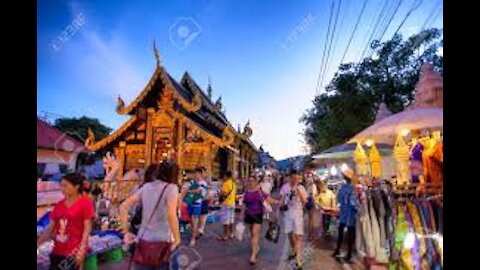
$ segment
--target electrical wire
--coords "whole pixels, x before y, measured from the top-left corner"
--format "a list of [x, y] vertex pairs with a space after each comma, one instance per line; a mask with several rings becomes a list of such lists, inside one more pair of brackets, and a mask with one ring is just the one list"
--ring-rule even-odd
[[322, 87], [326, 69], [327, 69], [329, 63], [330, 53], [333, 42], [335, 36], [335, 32], [339, 14], [342, 0], [339, 0], [339, 3], [337, 7], [336, 17], [335, 20], [331, 37], [329, 47], [327, 53], [326, 63], [324, 68], [322, 72], [320, 87]]
[[393, 12], [393, 13], [389, 19], [388, 22], [381, 33], [379, 37], [377, 37], [377, 40], [381, 40], [388, 29], [390, 25], [398, 11], [403, 1], [404, 0], [399, 0], [399, 1]]
[[[440, 6], [441, 5], [434, 5], [431, 11], [427, 17], [421, 29], [422, 30], [424, 30], [427, 25], [427, 24], [432, 18], [436, 13], [438, 10]], [[441, 2], [441, 0], [437, 2], [437, 3]]]
[[383, 13], [385, 12], [385, 8], [387, 7], [388, 1], [385, 1], [380, 13], [375, 23], [370, 36], [368, 39], [366, 44], [363, 50], [360, 58], [358, 61], [358, 62], [362, 62], [361, 61], [365, 55], [365, 54], [367, 50], [370, 46], [370, 44], [373, 38], [381, 18], [383, 17]]
[[367, 4], [368, 0], [364, 0], [364, 4], [363, 5], [360, 13], [355, 25], [352, 33], [350, 37], [343, 55], [341, 59], [340, 63], [344, 63], [343, 62], [346, 56], [348, 50], [355, 34], [360, 21], [363, 15], [365, 8]]
[[327, 32], [325, 40], [325, 44], [324, 49], [322, 53], [322, 58], [319, 72], [316, 85], [316, 89], [315, 96], [317, 96], [320, 90], [320, 85], [319, 85], [323, 67], [324, 65], [325, 53], [327, 49], [328, 39], [330, 32], [331, 22], [333, 15], [334, 5], [334, 1], [336, 0], [332, 0], [332, 4], [330, 8], [330, 14]]
[[[411, 9], [409, 10], [404, 18], [393, 35], [394, 37], [397, 34], [405, 22], [411, 14], [414, 11], [418, 9], [423, 2], [423, 0], [416, 0], [413, 4]], [[418, 3], [416, 6], [415, 4], [418, 2]]]

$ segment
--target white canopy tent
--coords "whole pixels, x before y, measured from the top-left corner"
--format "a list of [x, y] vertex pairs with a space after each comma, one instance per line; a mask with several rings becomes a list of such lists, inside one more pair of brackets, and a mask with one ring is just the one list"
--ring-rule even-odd
[[404, 129], [411, 130], [422, 130], [426, 129], [433, 130], [439, 130], [443, 131], [443, 108], [425, 108], [423, 109], [416, 109], [408, 110], [395, 114], [383, 119], [362, 131], [349, 140], [349, 142], [356, 142], [358, 141], [363, 142], [370, 139], [378, 143], [394, 144], [396, 138], [399, 132]]

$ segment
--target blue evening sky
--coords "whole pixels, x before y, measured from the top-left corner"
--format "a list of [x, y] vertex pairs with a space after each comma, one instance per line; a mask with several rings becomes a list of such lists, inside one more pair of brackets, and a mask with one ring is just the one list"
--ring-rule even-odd
[[[116, 98], [119, 94], [128, 105], [144, 87], [156, 67], [152, 44], [155, 38], [162, 64], [179, 81], [184, 71], [188, 71], [202, 88], [206, 88], [210, 76], [215, 100], [221, 95], [227, 116], [235, 127], [242, 126], [250, 119], [253, 130], [252, 140], [257, 146], [261, 145], [277, 159], [305, 153], [306, 149], [302, 137], [303, 124], [297, 122], [305, 110], [311, 106], [322, 59], [332, 0], [227, 0], [81, 1], [42, 0], [37, 2], [37, 111], [40, 116], [44, 112], [69, 117], [87, 116], [96, 118], [111, 128], [117, 128], [129, 118], [115, 113]], [[438, 0], [388, 0], [387, 10], [393, 11], [398, 1], [402, 3], [383, 37], [384, 41], [390, 38], [413, 5], [420, 3], [400, 29], [400, 33], [410, 35], [420, 30], [422, 26], [443, 28], [443, 2]], [[341, 4], [334, 38], [323, 85], [331, 79], [339, 64], [365, 0], [334, 0], [336, 5]], [[358, 61], [385, 0], [367, 0], [367, 5], [344, 62]]]

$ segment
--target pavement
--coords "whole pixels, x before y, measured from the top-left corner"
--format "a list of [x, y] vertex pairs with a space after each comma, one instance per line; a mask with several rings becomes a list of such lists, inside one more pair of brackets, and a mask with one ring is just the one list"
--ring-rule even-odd
[[[259, 257], [256, 266], [250, 266], [249, 262], [250, 254], [250, 236], [248, 231], [245, 232], [245, 236], [242, 241], [234, 240], [223, 242], [217, 239], [221, 234], [223, 228], [220, 223], [207, 224], [205, 235], [198, 240], [195, 248], [188, 248], [189, 237], [188, 233], [182, 234], [182, 245], [179, 249], [180, 253], [179, 258], [180, 269], [217, 270], [229, 269], [252, 270], [289, 270], [294, 268], [288, 264], [287, 259], [289, 248], [287, 237], [284, 233], [281, 234], [278, 243], [272, 243], [261, 237]], [[335, 258], [331, 257], [335, 246], [335, 238], [326, 236], [309, 242], [304, 241], [304, 270], [361, 270], [366, 269], [358, 259], [353, 259], [353, 264], [341, 264]], [[128, 257], [122, 261], [115, 263], [104, 263], [99, 265], [99, 270], [124, 270], [128, 268]], [[268, 221], [264, 221], [262, 228], [262, 236], [264, 236], [268, 226]]]

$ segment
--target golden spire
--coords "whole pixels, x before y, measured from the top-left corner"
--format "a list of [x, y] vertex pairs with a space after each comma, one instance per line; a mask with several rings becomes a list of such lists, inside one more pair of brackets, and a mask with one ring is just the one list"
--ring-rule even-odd
[[157, 67], [158, 66], [160, 65], [160, 58], [159, 53], [156, 47], [155, 40], [153, 42], [153, 46], [156, 60]]

